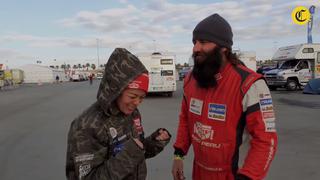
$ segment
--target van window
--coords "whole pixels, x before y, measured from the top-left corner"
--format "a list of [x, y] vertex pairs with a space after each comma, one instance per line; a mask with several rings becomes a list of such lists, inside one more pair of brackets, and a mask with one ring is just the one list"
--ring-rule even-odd
[[314, 49], [312, 48], [304, 48], [302, 52], [305, 53], [314, 53]]
[[317, 63], [320, 63], [320, 52], [318, 52], [317, 55]]
[[280, 69], [292, 69], [293, 68], [298, 64], [299, 60], [287, 60], [289, 61], [285, 61], [280, 67]]
[[298, 69], [308, 69], [308, 62], [306, 61], [301, 61], [299, 65], [298, 64]]
[[169, 65], [173, 64], [173, 59], [161, 59], [160, 63], [161, 61], [161, 65]]

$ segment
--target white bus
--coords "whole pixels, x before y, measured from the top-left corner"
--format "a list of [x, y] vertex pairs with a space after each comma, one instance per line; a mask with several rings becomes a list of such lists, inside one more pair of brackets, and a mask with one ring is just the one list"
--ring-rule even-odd
[[154, 53], [143, 53], [137, 54], [137, 56], [147, 69], [149, 72], [149, 87], [148, 92], [151, 93], [163, 93], [171, 97], [174, 91], [176, 91], [176, 81], [175, 60], [175, 55], [156, 52]]

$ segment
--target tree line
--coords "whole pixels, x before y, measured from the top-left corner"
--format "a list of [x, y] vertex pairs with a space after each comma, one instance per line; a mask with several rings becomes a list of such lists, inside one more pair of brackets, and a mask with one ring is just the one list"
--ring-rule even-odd
[[[72, 64], [74, 65], [68, 64], [61, 64], [59, 67], [58, 65], [54, 66], [53, 65], [49, 67], [58, 69], [60, 68], [63, 69], [83, 69], [87, 68], [86, 69], [90, 68], [94, 70], [97, 68], [96, 64], [89, 64], [91, 63], [82, 64], [78, 63], [80, 64]], [[99, 67], [102, 68], [106, 65], [104, 64], [100, 64]]]

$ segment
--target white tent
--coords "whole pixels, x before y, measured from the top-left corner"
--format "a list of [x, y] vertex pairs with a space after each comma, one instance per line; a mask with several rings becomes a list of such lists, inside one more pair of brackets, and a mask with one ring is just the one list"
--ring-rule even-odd
[[38, 65], [32, 64], [28, 64], [30, 65], [25, 65], [19, 68], [22, 69], [24, 72], [24, 82], [27, 83], [52, 83], [56, 81], [56, 77], [58, 74], [60, 82], [61, 81], [68, 81], [67, 75], [65, 74], [64, 70], [54, 69], [49, 67]]

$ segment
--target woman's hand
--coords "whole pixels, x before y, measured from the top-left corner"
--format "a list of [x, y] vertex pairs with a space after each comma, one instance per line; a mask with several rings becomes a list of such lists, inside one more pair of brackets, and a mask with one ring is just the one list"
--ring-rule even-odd
[[164, 141], [169, 139], [170, 137], [170, 136], [167, 130], [163, 128], [160, 128], [158, 132], [159, 133], [157, 137], [155, 139], [159, 141]]

